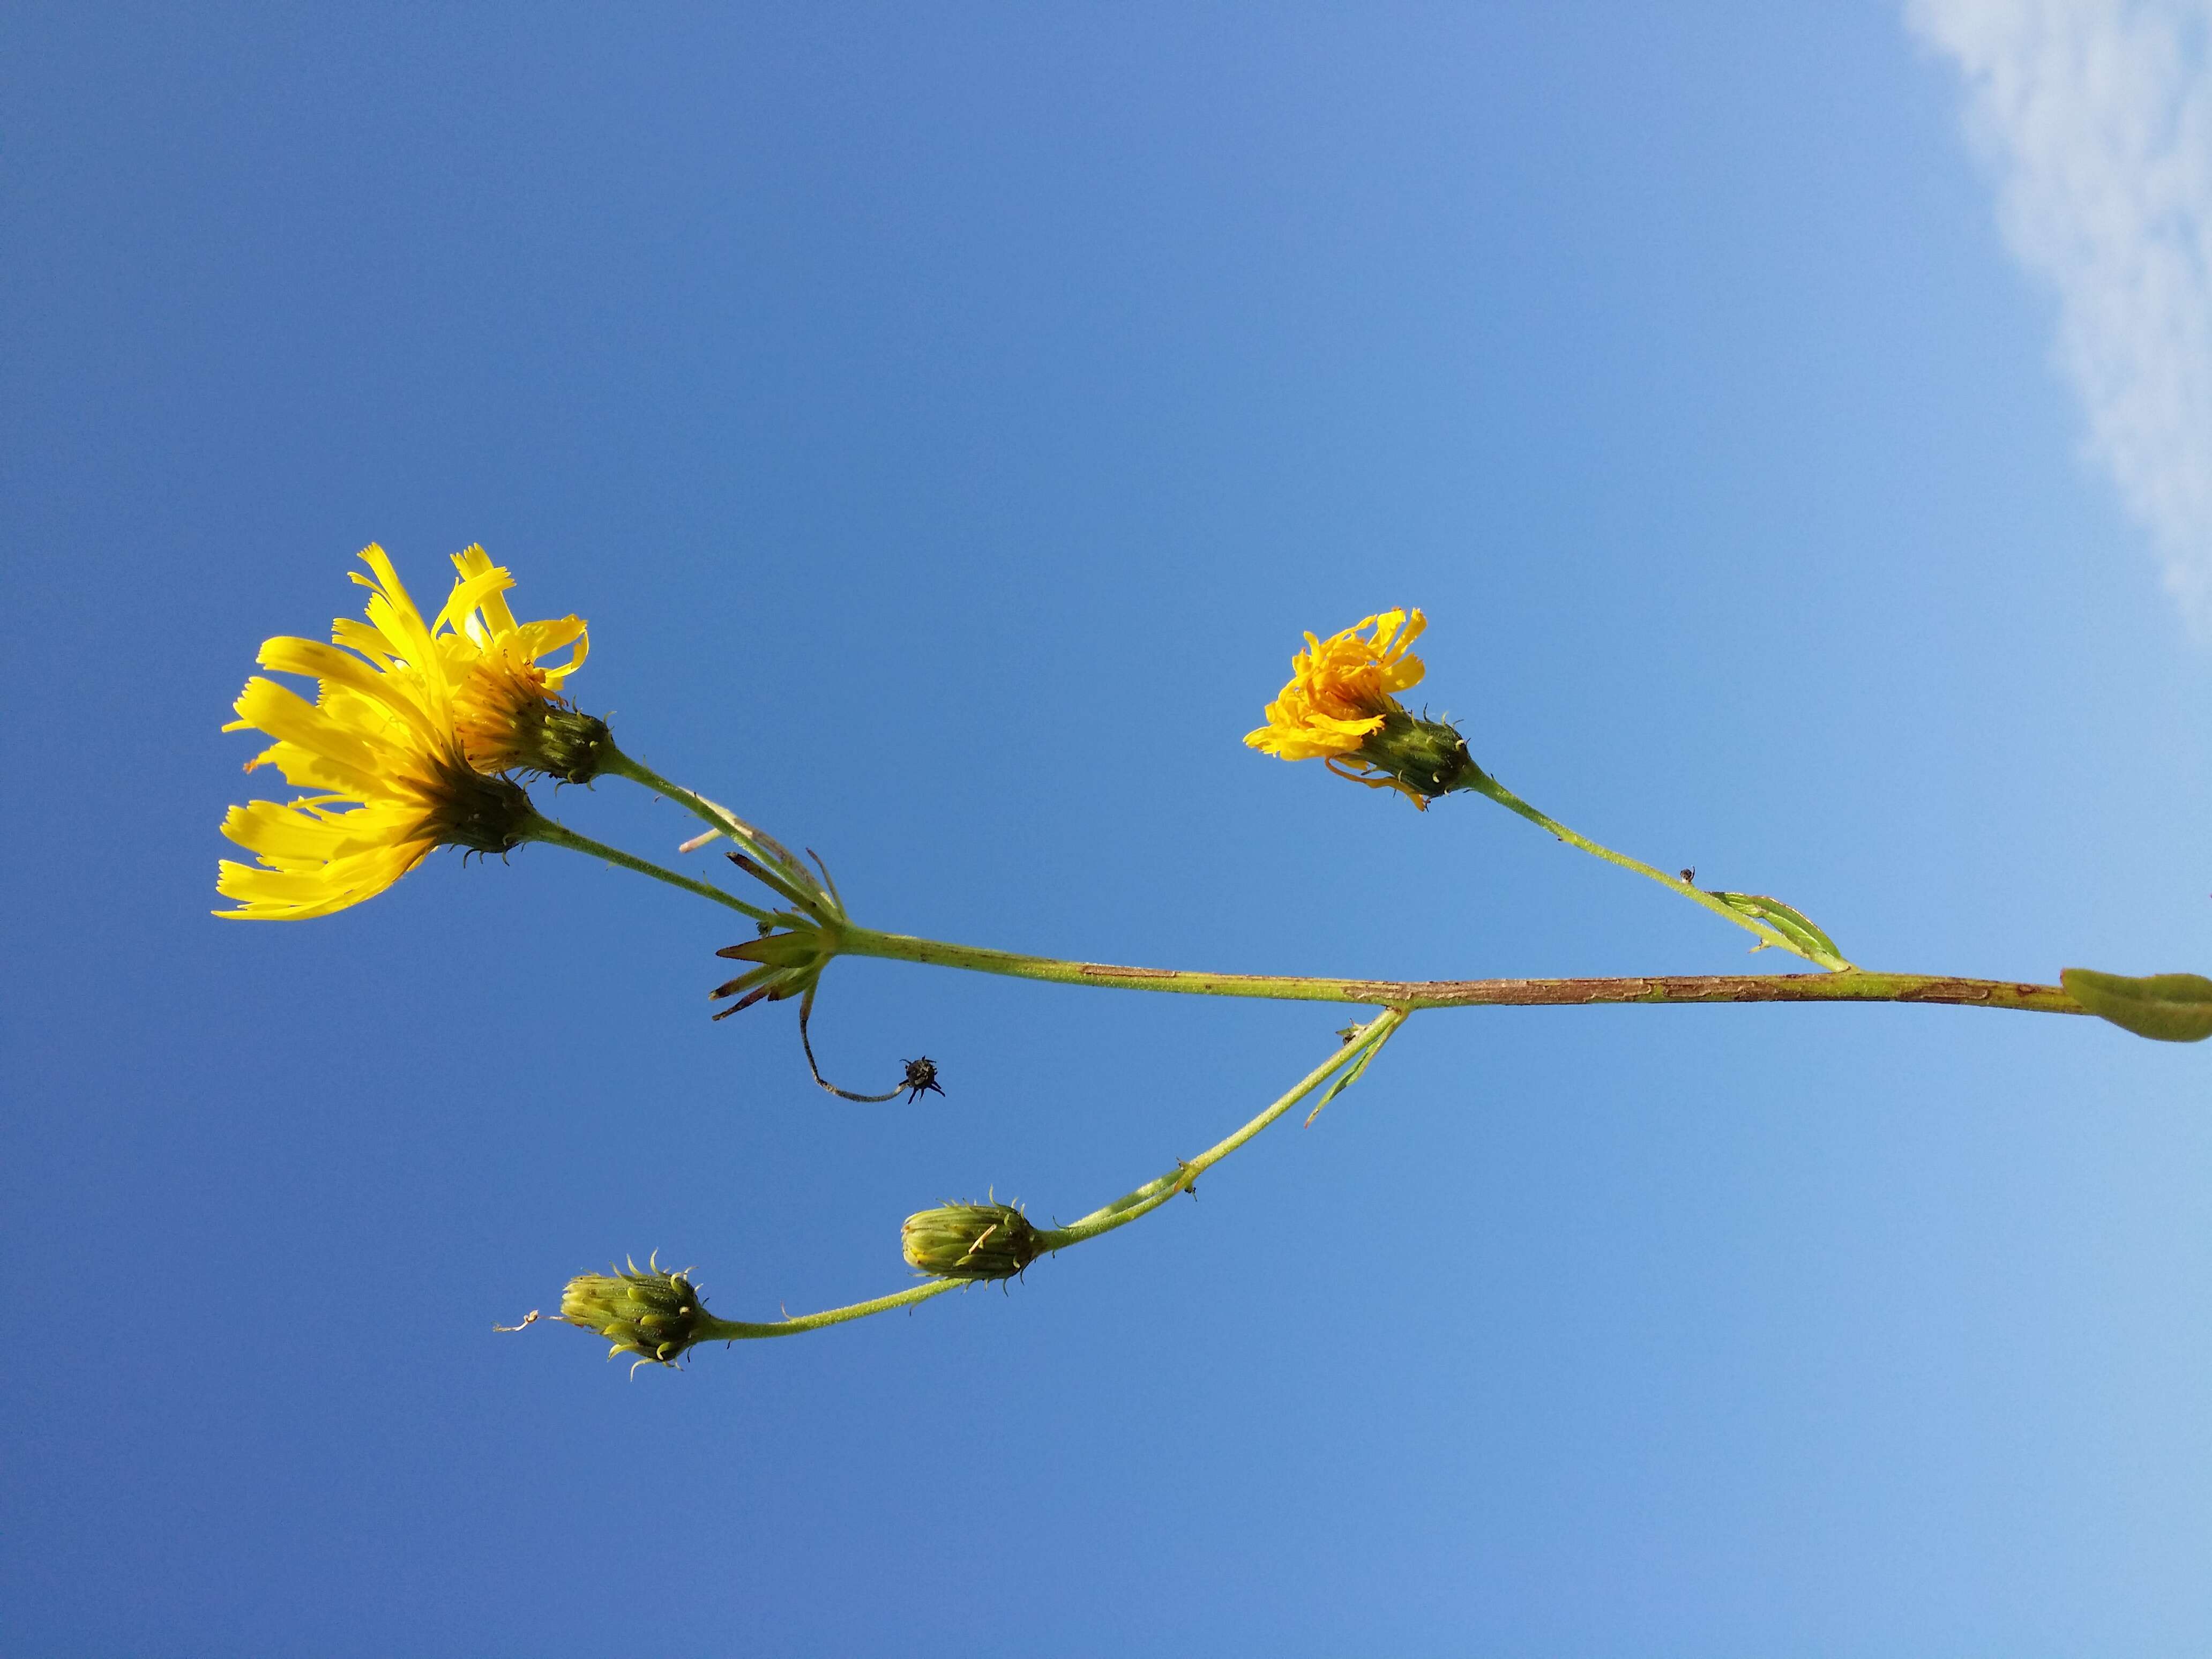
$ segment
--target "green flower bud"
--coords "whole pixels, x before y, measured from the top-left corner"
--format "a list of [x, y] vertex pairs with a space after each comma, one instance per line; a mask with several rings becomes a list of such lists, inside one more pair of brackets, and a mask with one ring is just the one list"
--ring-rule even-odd
[[1017, 1207], [991, 1203], [951, 1205], [913, 1214], [902, 1224], [902, 1240], [905, 1260], [918, 1271], [937, 1277], [977, 1279], [998, 1279], [1019, 1274], [1041, 1250], [1036, 1231]]
[[613, 1340], [609, 1357], [629, 1352], [640, 1356], [638, 1362], [672, 1364], [693, 1344], [702, 1340], [712, 1322], [704, 1312], [698, 1292], [684, 1273], [659, 1271], [656, 1255], [641, 1273], [630, 1259], [627, 1272], [611, 1267], [610, 1275], [582, 1275], [571, 1279], [564, 1291], [560, 1317], [567, 1322], [592, 1330]]
[[1349, 757], [1382, 775], [1420, 804], [1469, 785], [1484, 776], [1458, 730], [1447, 722], [1415, 717], [1399, 709], [1384, 714], [1382, 726], [1369, 735]]

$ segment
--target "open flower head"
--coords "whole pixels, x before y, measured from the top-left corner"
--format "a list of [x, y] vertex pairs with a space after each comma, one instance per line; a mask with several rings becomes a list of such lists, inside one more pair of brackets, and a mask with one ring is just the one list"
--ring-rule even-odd
[[1323, 641], [1306, 633], [1307, 649], [1293, 657], [1292, 678], [1265, 710], [1266, 725], [1245, 737], [1247, 745], [1288, 760], [1328, 757], [1356, 751], [1391, 712], [1403, 712], [1394, 694], [1420, 683], [1425, 665], [1408, 649], [1426, 627], [1425, 616], [1418, 610], [1395, 610], [1370, 617]]
[[1462, 783], [1473, 763], [1456, 730], [1446, 723], [1410, 714], [1395, 696], [1422, 681], [1425, 665], [1409, 648], [1426, 628], [1424, 614], [1417, 610], [1395, 610], [1371, 616], [1323, 641], [1309, 632], [1305, 649], [1293, 658], [1292, 678], [1265, 710], [1267, 724], [1245, 737], [1247, 745], [1287, 760], [1322, 758], [1333, 772], [1373, 787], [1395, 789], [1419, 805]]
[[240, 907], [216, 915], [236, 919], [301, 919], [327, 915], [383, 892], [437, 846], [455, 845], [481, 853], [505, 852], [522, 841], [534, 816], [526, 794], [511, 781], [485, 775], [471, 764], [456, 724], [457, 684], [473, 672], [484, 647], [449, 646], [441, 640], [506, 585], [506, 573], [491, 569], [462, 580], [434, 620], [427, 623], [380, 547], [371, 545], [360, 555], [371, 574], [351, 578], [371, 592], [364, 621], [338, 619], [330, 644], [284, 635], [264, 641], [258, 659], [262, 668], [317, 679], [315, 701], [258, 675], [249, 680], [224, 731], [257, 730], [276, 739], [246, 767], [274, 766], [289, 785], [311, 792], [285, 804], [264, 800], [231, 808], [222, 828], [227, 837], [258, 856], [258, 865], [222, 861], [217, 890]]
[[[605, 723], [574, 710], [560, 694], [567, 680], [584, 662], [589, 647], [586, 624], [579, 617], [518, 623], [505, 596], [514, 581], [507, 569], [495, 565], [480, 545], [452, 556], [459, 577], [436, 638], [452, 686], [455, 728], [466, 758], [478, 772], [532, 771], [585, 783], [595, 774], [609, 738]], [[548, 660], [564, 648], [571, 652], [565, 661]]]

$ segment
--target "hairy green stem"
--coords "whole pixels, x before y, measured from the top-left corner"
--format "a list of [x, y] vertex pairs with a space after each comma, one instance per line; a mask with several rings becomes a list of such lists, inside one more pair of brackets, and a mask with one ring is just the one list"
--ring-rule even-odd
[[2082, 1014], [2082, 1007], [2058, 987], [2034, 983], [1871, 971], [1812, 975], [1641, 975], [1613, 978], [1509, 979], [1419, 981], [1230, 974], [1141, 968], [1023, 955], [846, 926], [836, 933], [840, 953], [915, 962], [1060, 984], [1108, 986], [1174, 994], [1384, 1006], [1413, 1010], [1483, 1006], [1574, 1006], [1601, 1003], [1886, 1002], [1942, 1004], [2051, 1013]]
[[[1468, 1006], [1784, 1002], [1881, 1002], [1933, 1004], [2078, 1015], [2087, 1011], [2061, 988], [2038, 983], [1856, 969], [1818, 975], [1640, 975], [1606, 978], [1399, 981], [1240, 974], [1146, 968], [1042, 957], [914, 937], [824, 920], [816, 923], [834, 945], [834, 953], [899, 960], [1060, 984], [1101, 986], [1185, 994], [1393, 1006], [1409, 1010]], [[581, 852], [702, 896], [757, 921], [791, 921], [745, 902], [713, 885], [663, 867], [540, 817], [529, 838]], [[1705, 893], [1620, 855], [1606, 854], [1611, 860], [1674, 886], [1756, 933], [1768, 931]], [[700, 812], [710, 823], [728, 820], [708, 804]], [[645, 780], [658, 789], [664, 782], [647, 772]], [[1529, 809], [1529, 816], [1550, 827], [1552, 822]]]
[[[1385, 1010], [1289, 1091], [1233, 1133], [1191, 1159], [1064, 1228], [1038, 1231], [1036, 1240], [1041, 1251], [1056, 1251], [1079, 1244], [1140, 1218], [1193, 1185], [1197, 1176], [1253, 1139], [1316, 1090], [1380, 1046], [1408, 1016], [1403, 1009]], [[768, 1324], [705, 1318], [697, 1341], [751, 1340], [798, 1334], [916, 1304], [976, 1281], [939, 1278], [890, 1295]]]
[[610, 742], [603, 754], [600, 768], [602, 775], [613, 775], [639, 784], [667, 797], [723, 834], [731, 836], [743, 844], [750, 840], [750, 826], [692, 791], [658, 774]]
[[1700, 890], [1686, 881], [1599, 844], [1564, 825], [1519, 798], [1486, 773], [1460, 788], [1481, 794], [1554, 835], [1559, 839], [1611, 864], [1644, 876], [1679, 894], [1758, 937], [1765, 944], [1784, 949], [1834, 972], [1850, 970], [1853, 964], [1822, 951], [1802, 948], [1773, 928], [1735, 909], [1714, 895]]
[[624, 778], [671, 799], [730, 841], [751, 861], [748, 872], [781, 895], [814, 915], [822, 915], [821, 894], [794, 880], [782, 866], [786, 854], [763, 833], [722, 806], [660, 775], [617, 748], [610, 739], [601, 760], [600, 773]]
[[924, 1302], [969, 1282], [957, 1279], [935, 1279], [892, 1294], [848, 1305], [774, 1322], [760, 1323], [722, 1320], [707, 1316], [696, 1341], [754, 1340], [799, 1334]]
[[1194, 1184], [1199, 1176], [1250, 1140], [1328, 1080], [1377, 1048], [1410, 1016], [1407, 1009], [1389, 1007], [1285, 1093], [1226, 1138], [1170, 1170], [1064, 1228], [1039, 1231], [1036, 1241], [1041, 1250], [1058, 1251], [1133, 1222]]
[[[1746, 914], [1687, 881], [1601, 845], [1561, 823], [1525, 801], [1488, 775], [1475, 770], [1475, 781], [1457, 786], [1458, 790], [1480, 793], [1578, 849], [1650, 879], [1753, 934], [1764, 945], [1779, 947], [1832, 972], [1856, 971], [1854, 965], [1838, 956], [1799, 944], [1767, 923]], [[819, 918], [818, 896], [793, 884], [776, 858], [761, 845], [761, 833], [729, 811], [654, 771], [610, 742], [602, 755], [601, 771], [647, 787], [676, 802], [743, 848], [759, 867], [753, 872], [766, 884]], [[935, 947], [977, 959], [952, 963], [949, 957], [925, 958], [891, 950], [872, 950], [850, 941], [842, 947], [855, 953], [897, 956], [912, 960], [945, 960], [950, 964], [1048, 979], [1054, 975], [984, 964], [982, 958], [1039, 963], [1048, 960], [949, 945]], [[1266, 996], [1280, 994], [1247, 988], [1201, 994]], [[903, 938], [848, 928], [855, 941], [862, 936], [882, 939]], [[1196, 991], [1194, 985], [1151, 988]], [[1064, 982], [1090, 982], [1079, 974]], [[1092, 970], [1097, 964], [1064, 964]], [[930, 946], [931, 941], [904, 941]]]
[[738, 899], [711, 884], [667, 869], [575, 832], [554, 821], [539, 817], [526, 833], [528, 840], [582, 853], [707, 898], [757, 921], [771, 921], [773, 914]]

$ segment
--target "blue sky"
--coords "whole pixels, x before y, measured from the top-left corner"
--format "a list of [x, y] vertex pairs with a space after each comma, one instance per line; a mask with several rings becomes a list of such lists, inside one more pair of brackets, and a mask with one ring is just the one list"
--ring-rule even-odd
[[[375, 539], [422, 590], [472, 541], [514, 568], [523, 611], [590, 617], [593, 651], [574, 690], [639, 756], [826, 854], [862, 921], [1009, 949], [1172, 965], [1410, 977], [1737, 969], [1736, 933], [1470, 799], [1426, 813], [1241, 748], [1304, 630], [1421, 605], [1430, 698], [1507, 785], [1601, 841], [1803, 907], [1868, 966], [2013, 976], [2212, 969], [2212, 672], [2194, 594], [2202, 264], [2130, 256], [2130, 223], [2187, 252], [2201, 75], [2118, 94], [2001, 6], [1931, 7], [757, 9], [735, 15], [47, 8], [19, 13], [0, 96], [12, 774], [6, 1243], [22, 1307], [6, 1365], [0, 1582], [21, 1651], [81, 1654], [731, 1652], [872, 1652], [922, 1638], [1084, 1652], [2193, 1652], [2212, 1637], [2212, 1143], [2206, 1055], [2078, 1021], [1899, 1007], [1431, 1012], [1310, 1129], [1279, 1127], [1164, 1212], [998, 1288], [633, 1379], [576, 1332], [490, 1333], [614, 1255], [693, 1263], [714, 1312], [763, 1319], [900, 1288], [899, 1219], [986, 1188], [1067, 1219], [1218, 1138], [1315, 1063], [1340, 1013], [1039, 987], [874, 962], [834, 966], [813, 1028], [832, 1074], [878, 1086], [926, 1050], [950, 1092], [916, 1107], [836, 1104], [807, 1081], [787, 1007], [707, 1022], [731, 927], [708, 906], [544, 847], [483, 867], [441, 854], [368, 906], [306, 926], [215, 922], [214, 861], [251, 740], [217, 732], [260, 641], [354, 611], [348, 562]], [[689, 821], [617, 783], [540, 799], [577, 829], [669, 858]], [[2121, 185], [2049, 184], [2050, 131], [2111, 131], [2112, 110], [2167, 112], [2100, 161]], [[2162, 270], [2157, 328], [2099, 334], [2100, 270]], [[2099, 400], [2153, 362], [2164, 402]]]

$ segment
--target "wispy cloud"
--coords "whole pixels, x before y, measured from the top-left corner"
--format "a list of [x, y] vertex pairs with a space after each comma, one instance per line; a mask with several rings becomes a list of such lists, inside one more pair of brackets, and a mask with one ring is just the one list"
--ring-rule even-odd
[[1966, 82], [1968, 130], [1998, 177], [2000, 225], [2015, 256], [2054, 284], [2060, 303], [2058, 357], [2087, 409], [2089, 448], [2163, 556], [2168, 585], [2197, 627], [2212, 632], [2212, 0], [1905, 0], [1911, 29], [1956, 62]]

